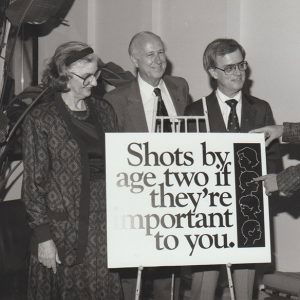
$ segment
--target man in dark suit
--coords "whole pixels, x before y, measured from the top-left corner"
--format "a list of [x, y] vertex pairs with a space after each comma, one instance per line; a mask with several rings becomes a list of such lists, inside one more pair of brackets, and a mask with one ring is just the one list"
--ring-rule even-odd
[[[133, 37], [129, 45], [129, 52], [130, 58], [137, 71], [137, 78], [106, 94], [104, 98], [111, 103], [117, 115], [119, 128], [123, 132], [148, 132], [155, 131], [156, 122], [155, 118], [159, 110], [158, 103], [160, 108], [164, 107], [164, 116], [174, 117], [178, 115], [183, 115], [184, 109], [189, 102], [189, 88], [185, 79], [178, 77], [164, 75], [166, 69], [167, 61], [164, 45], [160, 37], [151, 32], [140, 32]], [[161, 300], [170, 299], [171, 283], [171, 272], [169, 268], [156, 268], [149, 272], [146, 269], [145, 277], [153, 277], [153, 299]], [[125, 296], [125, 300], [130, 300], [134, 299], [136, 270], [130, 275], [126, 275], [130, 278], [123, 278], [122, 282]], [[175, 287], [175, 292], [179, 290], [178, 283]], [[178, 295], [175, 294], [175, 300]]]
[[[207, 110], [210, 130], [212, 132], [226, 132], [230, 131], [239, 132], [248, 132], [252, 129], [268, 125], [274, 125], [274, 119], [270, 106], [267, 102], [246, 94], [242, 92], [246, 77], [247, 62], [245, 60], [245, 51], [241, 45], [234, 40], [230, 39], [217, 39], [210, 43], [207, 47], [204, 53], [203, 60], [204, 68], [215, 82], [217, 87], [206, 99]], [[219, 266], [200, 266], [195, 268], [192, 277], [191, 300], [214, 300], [219, 273]], [[233, 267], [233, 276], [236, 298], [238, 300], [252, 300], [255, 271], [253, 265], [237, 265]], [[270, 147], [267, 154], [268, 158], [267, 164], [269, 170], [275, 171], [281, 158], [279, 157], [278, 144]], [[203, 102], [202, 99], [187, 106], [185, 114], [189, 116], [195, 116], [204, 115]], [[206, 131], [205, 125], [200, 123], [200, 131]]]

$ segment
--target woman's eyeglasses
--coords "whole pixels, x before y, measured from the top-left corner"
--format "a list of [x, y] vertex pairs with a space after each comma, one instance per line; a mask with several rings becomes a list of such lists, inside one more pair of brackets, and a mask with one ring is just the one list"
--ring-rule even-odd
[[83, 80], [83, 86], [85, 87], [91, 84], [94, 78], [97, 80], [99, 77], [101, 73], [101, 69], [99, 69], [93, 74], [88, 74], [87, 76], [83, 77], [75, 73], [71, 72], [70, 73], [74, 75]]

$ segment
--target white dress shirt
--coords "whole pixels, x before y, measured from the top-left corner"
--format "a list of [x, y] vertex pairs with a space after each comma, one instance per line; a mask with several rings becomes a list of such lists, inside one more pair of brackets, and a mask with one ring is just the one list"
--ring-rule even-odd
[[228, 120], [231, 108], [230, 107], [226, 102], [227, 100], [234, 99], [238, 102], [236, 108], [239, 124], [241, 125], [241, 114], [242, 102], [241, 97], [242, 99], [242, 94], [240, 90], [234, 97], [229, 97], [225, 95], [218, 89], [216, 91], [216, 95], [219, 104], [226, 128], [227, 128]]
[[153, 131], [153, 127], [156, 114], [157, 110], [157, 97], [154, 93], [154, 88], [160, 88], [161, 92], [161, 95], [167, 110], [169, 116], [174, 118], [177, 114], [172, 100], [168, 90], [163, 80], [161, 79], [158, 86], [154, 87], [146, 82], [141, 78], [138, 73], [138, 82], [142, 100], [143, 105], [147, 123], [148, 129], [149, 132]]

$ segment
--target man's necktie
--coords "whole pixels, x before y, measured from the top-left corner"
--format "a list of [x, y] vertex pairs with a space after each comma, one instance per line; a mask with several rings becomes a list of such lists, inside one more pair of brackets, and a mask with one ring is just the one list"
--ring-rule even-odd
[[226, 101], [226, 104], [229, 105], [231, 109], [230, 112], [228, 120], [227, 130], [230, 132], [239, 132], [240, 130], [239, 126], [239, 122], [238, 117], [236, 111], [236, 106], [238, 102], [238, 101], [234, 99], [231, 99]]
[[[156, 116], [168, 116], [168, 113], [163, 100], [162, 97], [160, 88], [156, 88], [155, 87], [154, 92], [157, 97], [157, 111]], [[163, 123], [163, 132], [172, 132], [171, 128], [171, 124], [170, 120], [166, 119]], [[158, 125], [157, 123], [155, 127], [157, 128], [159, 124]]]

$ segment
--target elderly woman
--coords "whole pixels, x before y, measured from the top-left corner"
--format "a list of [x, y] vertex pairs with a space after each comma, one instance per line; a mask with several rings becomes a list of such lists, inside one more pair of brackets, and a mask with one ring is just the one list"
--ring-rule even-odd
[[117, 131], [116, 118], [110, 105], [102, 99], [95, 99], [91, 94], [91, 90], [97, 83], [103, 64], [88, 45], [80, 42], [67, 42], [57, 48], [42, 77], [42, 83], [50, 89], [40, 103], [34, 107], [26, 118], [23, 125], [23, 145], [24, 171], [22, 196], [25, 202], [30, 218], [30, 225], [33, 230], [32, 253], [30, 263], [28, 299], [71, 299], [97, 299], [106, 300], [123, 299], [118, 274], [107, 268], [105, 180], [105, 159], [104, 132]]

